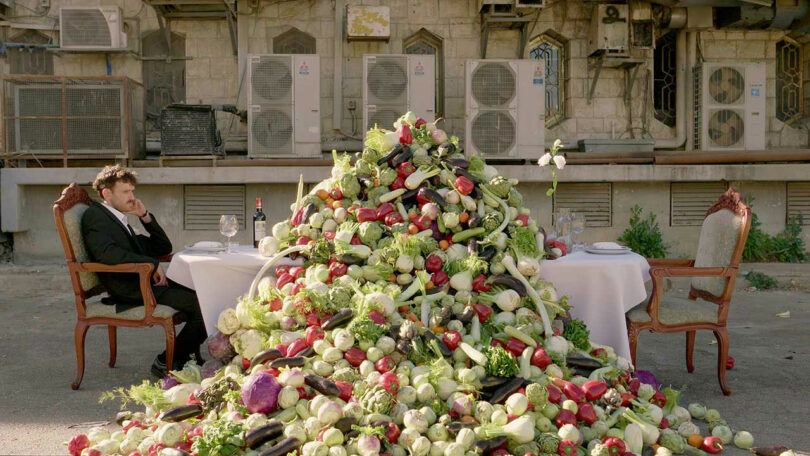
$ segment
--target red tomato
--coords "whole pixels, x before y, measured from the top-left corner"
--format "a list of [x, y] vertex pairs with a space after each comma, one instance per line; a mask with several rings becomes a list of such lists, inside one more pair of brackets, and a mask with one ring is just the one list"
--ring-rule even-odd
[[311, 347], [315, 341], [325, 338], [324, 330], [317, 326], [309, 326], [306, 330], [305, 340], [307, 345]]
[[386, 324], [386, 320], [384, 315], [380, 312], [376, 310], [372, 311], [368, 313], [368, 318], [377, 324], [382, 325]]

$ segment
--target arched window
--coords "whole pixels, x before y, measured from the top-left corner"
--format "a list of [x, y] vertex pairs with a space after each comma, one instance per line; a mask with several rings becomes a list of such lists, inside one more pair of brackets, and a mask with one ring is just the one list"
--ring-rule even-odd
[[565, 117], [565, 91], [566, 69], [566, 49], [567, 39], [552, 31], [548, 31], [531, 40], [529, 48], [529, 58], [545, 61], [545, 112], [546, 126], [551, 127], [562, 121]]
[[654, 52], [653, 70], [654, 74], [653, 87], [653, 99], [654, 117], [667, 126], [674, 127], [676, 115], [676, 80], [677, 76], [676, 65], [676, 40], [677, 32], [671, 31], [658, 38]]
[[285, 32], [284, 32], [273, 38], [273, 53], [278, 54], [316, 54], [316, 40], [313, 36], [293, 27]]
[[786, 123], [791, 123], [802, 116], [802, 49], [798, 43], [788, 38], [785, 38], [776, 43], [776, 117]]
[[[49, 75], [54, 75], [53, 53], [41, 48], [27, 47], [23, 48], [11, 47], [6, 51], [8, 60], [10, 74]], [[50, 44], [51, 40], [46, 36], [34, 30], [27, 30], [13, 37], [8, 41], [15, 44], [38, 45]]]
[[443, 42], [442, 38], [423, 28], [418, 31], [404, 40], [403, 47], [405, 54], [419, 54], [434, 55], [436, 68], [435, 74], [436, 78], [434, 111], [437, 118], [443, 116], [444, 100], [444, 73]]

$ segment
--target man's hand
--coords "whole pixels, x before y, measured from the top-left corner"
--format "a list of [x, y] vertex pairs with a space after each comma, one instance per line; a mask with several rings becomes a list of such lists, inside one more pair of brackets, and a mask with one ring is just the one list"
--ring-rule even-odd
[[163, 270], [162, 271], [162, 266], [158, 265], [153, 275], [154, 285], [159, 286], [168, 286], [167, 278]]
[[131, 214], [136, 216], [140, 218], [143, 222], [148, 223], [151, 221], [151, 217], [145, 207], [145, 206], [140, 199], [136, 199], [133, 205], [133, 209], [126, 214]]

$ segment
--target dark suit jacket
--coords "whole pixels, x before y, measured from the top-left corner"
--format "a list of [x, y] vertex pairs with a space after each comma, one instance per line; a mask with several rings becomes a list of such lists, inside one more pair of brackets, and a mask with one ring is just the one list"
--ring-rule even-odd
[[[94, 261], [110, 265], [125, 263], [150, 263], [157, 267], [160, 263], [153, 257], [170, 254], [172, 250], [171, 242], [152, 213], [152, 222], [143, 224], [150, 236], [138, 235], [134, 237], [114, 215], [100, 203], [94, 202], [83, 214], [81, 224], [83, 239], [90, 258]], [[99, 279], [116, 303], [116, 310], [120, 312], [143, 304], [138, 275], [134, 273], [98, 273]]]

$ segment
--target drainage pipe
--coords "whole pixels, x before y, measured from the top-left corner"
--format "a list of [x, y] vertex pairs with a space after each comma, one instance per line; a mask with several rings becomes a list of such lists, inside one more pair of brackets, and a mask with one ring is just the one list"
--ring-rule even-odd
[[344, 26], [343, 13], [345, 9], [345, 0], [335, 0], [334, 37], [333, 104], [333, 131], [338, 132], [342, 131], [342, 120], [343, 98], [342, 86], [343, 72], [343, 44]]

